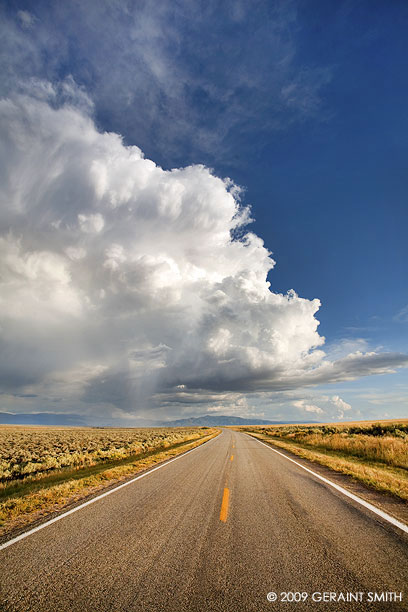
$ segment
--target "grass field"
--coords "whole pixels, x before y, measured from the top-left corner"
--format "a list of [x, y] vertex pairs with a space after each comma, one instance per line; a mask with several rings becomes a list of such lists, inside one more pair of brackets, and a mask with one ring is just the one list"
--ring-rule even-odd
[[46, 427], [0, 426], [0, 535], [19, 527], [32, 523], [42, 516], [66, 506], [113, 483], [124, 479], [150, 466], [198, 445], [219, 433], [217, 429], [201, 428], [185, 428], [123, 429]]
[[168, 447], [183, 441], [195, 439], [201, 436], [204, 431], [197, 429], [117, 429], [87, 428], [13, 427], [0, 427], [0, 483], [31, 477], [40, 478], [53, 471], [66, 468], [77, 468], [94, 465], [103, 462], [121, 460], [127, 457]]
[[377, 422], [368, 421], [317, 425], [290, 425], [245, 427], [241, 429], [263, 440], [290, 451], [300, 456], [347, 474], [378, 490], [392, 494], [408, 502], [408, 419]]

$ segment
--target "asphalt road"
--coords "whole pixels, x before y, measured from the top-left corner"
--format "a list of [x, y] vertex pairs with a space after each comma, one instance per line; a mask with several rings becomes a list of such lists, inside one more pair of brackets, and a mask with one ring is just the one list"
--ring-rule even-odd
[[[360, 611], [408, 609], [408, 536], [247, 435], [226, 430], [217, 438], [145, 477], [0, 551], [0, 581], [2, 609], [9, 611], [40, 612], [190, 612], [199, 611], [258, 612], [282, 610]], [[307, 592], [306, 603], [267, 602], [267, 592], [276, 592], [279, 600], [282, 592]], [[326, 592], [363, 594], [361, 603], [315, 601]], [[405, 593], [403, 602], [367, 603], [368, 592]]]

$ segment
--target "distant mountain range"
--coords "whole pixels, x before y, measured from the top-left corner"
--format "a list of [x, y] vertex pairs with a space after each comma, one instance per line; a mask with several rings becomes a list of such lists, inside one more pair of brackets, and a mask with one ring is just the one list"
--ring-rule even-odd
[[253, 418], [246, 418], [222, 415], [203, 415], [205, 416], [194, 417], [163, 422], [159, 425], [170, 427], [186, 427], [207, 426], [209, 427], [220, 426], [257, 425], [263, 425], [274, 424], [275, 422]]
[[[205, 415], [168, 421], [158, 421], [143, 419], [105, 419], [99, 422], [95, 420], [89, 420], [78, 414], [36, 413], [28, 413], [16, 414], [0, 412], [0, 424], [33, 425], [92, 427], [179, 427], [192, 427], [205, 426], [209, 427], [251, 425], [274, 425], [281, 424], [300, 423], [300, 421], [273, 421], [224, 415]], [[313, 421], [307, 421], [309, 424]]]
[[39, 413], [26, 413], [16, 414], [1, 412], [0, 415], [0, 424], [41, 425], [73, 426], [87, 426], [87, 423], [81, 415], [73, 414]]
[[160, 426], [155, 421], [144, 419], [104, 419], [99, 421], [97, 418], [88, 418], [78, 414], [46, 413], [26, 413], [16, 414], [0, 412], [0, 424], [33, 425], [64, 426], [89, 427], [145, 427]]

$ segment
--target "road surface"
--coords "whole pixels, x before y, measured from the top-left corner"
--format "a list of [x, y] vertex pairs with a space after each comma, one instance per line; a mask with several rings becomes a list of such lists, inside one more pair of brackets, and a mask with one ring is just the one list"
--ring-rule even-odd
[[[408, 536], [286, 459], [245, 434], [224, 430], [220, 436], [139, 480], [0, 551], [0, 581], [2, 610], [30, 612], [213, 612], [258, 612], [282, 610], [360, 611], [408, 609]], [[368, 593], [402, 593], [403, 602], [368, 603]], [[309, 596], [304, 603], [280, 603], [281, 592], [305, 592]], [[362, 602], [318, 601], [329, 592], [362, 598]], [[278, 601], [267, 602], [268, 592], [277, 592]]]

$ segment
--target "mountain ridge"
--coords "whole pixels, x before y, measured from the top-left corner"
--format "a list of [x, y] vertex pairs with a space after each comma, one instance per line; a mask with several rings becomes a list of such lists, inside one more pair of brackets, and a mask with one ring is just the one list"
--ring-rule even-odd
[[[100, 421], [90, 421], [81, 415], [70, 413], [63, 414], [51, 413], [25, 413], [15, 414], [8, 412], [0, 412], [0, 424], [7, 425], [16, 425], [80, 427], [95, 427], [132, 428], [155, 427], [198, 427], [202, 426], [213, 427], [228, 426], [251, 425], [273, 425], [301, 423], [301, 421], [276, 421], [225, 415], [212, 415], [208, 414], [195, 417], [191, 417], [165, 421], [158, 420], [138, 419], [104, 419]], [[316, 423], [316, 421], [307, 421], [307, 423]]]

